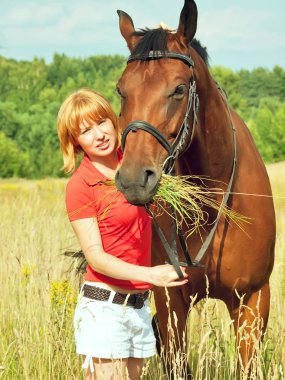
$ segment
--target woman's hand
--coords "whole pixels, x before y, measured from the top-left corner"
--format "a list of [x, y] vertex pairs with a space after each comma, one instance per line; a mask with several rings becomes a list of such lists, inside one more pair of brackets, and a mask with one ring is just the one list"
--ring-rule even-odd
[[189, 282], [188, 277], [188, 276], [184, 267], [180, 267], [181, 270], [185, 278], [180, 280], [178, 275], [173, 265], [167, 264], [163, 264], [165, 265], [160, 265], [149, 268], [150, 274], [150, 278], [149, 282], [154, 285], [156, 286], [163, 287], [171, 287], [180, 286], [185, 284]]

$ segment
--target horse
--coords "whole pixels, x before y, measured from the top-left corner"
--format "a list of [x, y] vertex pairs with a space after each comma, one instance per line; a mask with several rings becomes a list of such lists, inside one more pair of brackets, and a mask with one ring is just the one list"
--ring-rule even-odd
[[[267, 325], [270, 306], [270, 292], [269, 279], [274, 265], [275, 228], [275, 215], [269, 179], [263, 162], [245, 123], [229, 105], [225, 96], [209, 72], [206, 51], [194, 37], [196, 32], [198, 15], [197, 6], [193, 0], [184, 0], [177, 31], [160, 28], [135, 30], [131, 17], [123, 11], [118, 11], [120, 31], [127, 44], [131, 54], [116, 87], [121, 98], [121, 110], [119, 121], [123, 134], [123, 160], [115, 179], [116, 186], [132, 204], [144, 205], [150, 202], [157, 190], [162, 173], [170, 166], [175, 169], [175, 175], [190, 175], [208, 178], [227, 195], [227, 207], [249, 218], [250, 222], [244, 232], [223, 215], [217, 216], [217, 212], [208, 210], [210, 220], [199, 233], [193, 233], [184, 240], [193, 263], [198, 255], [200, 265], [188, 266], [189, 284], [176, 288], [170, 288], [167, 296], [164, 288], [155, 288], [154, 293], [159, 333], [167, 352], [169, 347], [167, 325], [169, 315], [176, 313], [175, 346], [179, 347], [184, 333], [191, 299], [196, 303], [207, 296], [224, 302], [233, 321], [241, 368], [249, 368], [255, 353], [254, 340], [261, 341]], [[165, 264], [165, 251], [156, 229], [153, 229], [152, 252], [152, 265]], [[158, 221], [166, 239], [171, 239], [171, 230], [168, 215], [160, 215]], [[176, 235], [179, 262], [183, 260], [183, 253]], [[222, 204], [225, 195], [216, 193], [216, 200]], [[268, 197], [247, 197], [246, 193], [268, 195]], [[204, 241], [208, 241], [203, 254], [198, 254]], [[244, 334], [249, 334], [250, 338], [245, 341]], [[213, 231], [212, 225], [216, 219], [216, 226]], [[189, 368], [186, 377], [191, 378]], [[185, 234], [185, 225], [181, 232]], [[207, 238], [212, 231], [211, 238]]]

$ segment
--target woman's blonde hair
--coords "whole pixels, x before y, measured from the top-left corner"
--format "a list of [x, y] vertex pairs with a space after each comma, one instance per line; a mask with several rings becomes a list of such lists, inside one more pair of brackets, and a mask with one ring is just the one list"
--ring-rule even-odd
[[88, 88], [83, 88], [68, 96], [64, 101], [60, 108], [58, 115], [57, 122], [58, 135], [63, 156], [64, 165], [63, 167], [65, 172], [73, 172], [75, 169], [77, 157], [83, 151], [77, 142], [77, 139], [80, 133], [80, 126], [82, 123], [89, 124], [96, 123], [103, 119], [109, 118], [112, 122], [117, 132], [119, 142], [118, 122], [117, 117], [106, 98], [100, 94]]

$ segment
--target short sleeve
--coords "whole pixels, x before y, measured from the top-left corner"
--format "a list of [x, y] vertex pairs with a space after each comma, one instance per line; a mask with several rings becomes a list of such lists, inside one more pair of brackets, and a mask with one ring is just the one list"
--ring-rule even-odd
[[89, 218], [96, 217], [96, 211], [95, 202], [93, 194], [93, 188], [85, 182], [83, 178], [79, 176], [75, 177], [71, 177], [67, 185], [66, 190], [66, 208], [69, 220], [72, 221], [79, 219]]

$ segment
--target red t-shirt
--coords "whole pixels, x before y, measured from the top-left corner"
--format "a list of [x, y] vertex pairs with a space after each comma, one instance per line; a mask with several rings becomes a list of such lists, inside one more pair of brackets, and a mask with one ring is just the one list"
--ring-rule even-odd
[[[151, 218], [144, 207], [135, 206], [130, 204], [123, 195], [113, 186], [108, 186], [101, 182], [107, 179], [100, 171], [96, 169], [85, 154], [80, 165], [68, 182], [66, 190], [66, 205], [68, 216], [70, 221], [86, 218], [96, 217], [101, 235], [103, 247], [104, 251], [126, 262], [140, 266], [151, 266]], [[152, 286], [148, 282], [143, 282], [115, 279], [94, 271], [89, 264], [85, 276], [85, 281], [92, 281], [101, 282], [128, 289], [148, 289]], [[118, 155], [120, 161], [122, 158], [122, 152], [118, 149]]]

